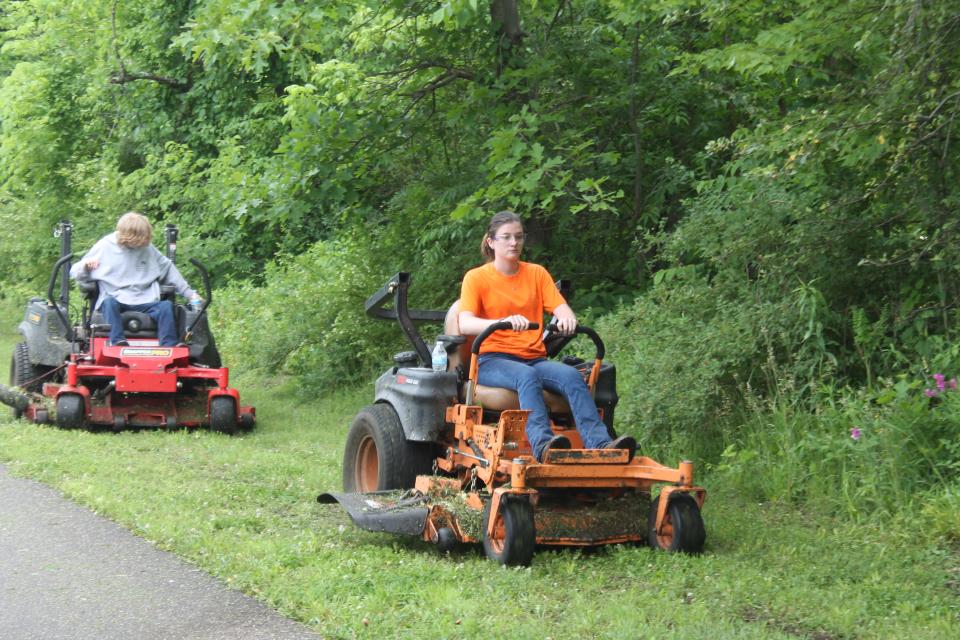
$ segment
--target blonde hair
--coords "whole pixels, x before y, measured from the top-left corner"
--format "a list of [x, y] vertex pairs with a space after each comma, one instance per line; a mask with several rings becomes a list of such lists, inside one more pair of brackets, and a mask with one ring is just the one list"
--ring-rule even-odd
[[481, 252], [487, 262], [493, 261], [495, 256], [493, 249], [489, 245], [487, 240], [495, 237], [498, 229], [502, 226], [511, 223], [520, 223], [522, 228], [522, 219], [515, 213], [508, 210], [504, 210], [495, 214], [491, 219], [488, 226], [487, 232], [482, 239], [480, 247]]
[[117, 241], [119, 245], [129, 248], [138, 248], [143, 247], [150, 243], [152, 238], [152, 226], [148, 219], [144, 216], [135, 212], [128, 212], [119, 218], [116, 229], [117, 235]]

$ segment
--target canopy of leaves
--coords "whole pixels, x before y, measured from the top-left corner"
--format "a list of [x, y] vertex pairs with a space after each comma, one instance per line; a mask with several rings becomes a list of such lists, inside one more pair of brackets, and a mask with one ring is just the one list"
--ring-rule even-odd
[[[922, 0], [801, 0], [714, 2], [703, 0], [490, 0], [348, 0], [327, 3], [274, 0], [22, 0], [0, 2], [0, 266], [8, 282], [40, 282], [58, 247], [47, 235], [58, 218], [74, 220], [78, 250], [112, 227], [118, 215], [131, 208], [181, 228], [182, 250], [205, 261], [235, 306], [258, 304], [256, 314], [233, 308], [222, 344], [252, 360], [330, 382], [355, 378], [390, 349], [380, 330], [345, 321], [363, 313], [358, 302], [398, 269], [414, 271], [422, 306], [445, 307], [456, 295], [461, 273], [479, 261], [479, 234], [491, 212], [510, 207], [525, 217], [529, 257], [576, 284], [575, 308], [608, 326], [636, 387], [624, 395], [624, 414], [686, 428], [720, 412], [744, 381], [772, 393], [778, 375], [793, 379], [797, 398], [809, 398], [824, 381], [871, 385], [878, 375], [960, 361], [956, 349], [958, 154], [954, 152], [960, 99], [957, 4]], [[672, 411], [667, 405], [683, 362], [704, 377]], [[284, 300], [332, 324], [303, 330], [301, 315], [284, 313]], [[359, 358], [341, 357], [345, 343]]]

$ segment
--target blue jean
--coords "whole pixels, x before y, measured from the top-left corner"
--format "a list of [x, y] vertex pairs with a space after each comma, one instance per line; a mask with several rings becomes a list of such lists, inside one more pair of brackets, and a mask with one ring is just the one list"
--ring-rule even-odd
[[157, 323], [157, 333], [160, 346], [175, 346], [178, 342], [177, 331], [172, 302], [167, 300], [137, 305], [131, 305], [120, 303], [113, 296], [108, 296], [103, 299], [101, 306], [101, 311], [110, 328], [109, 340], [112, 345], [125, 338], [121, 313], [125, 311], [133, 311], [145, 313]]
[[515, 356], [498, 353], [486, 353], [479, 358], [478, 383], [486, 386], [506, 388], [517, 391], [521, 409], [529, 410], [526, 428], [526, 434], [535, 455], [539, 456], [540, 450], [554, 434], [551, 429], [543, 394], [544, 389], [564, 396], [570, 406], [576, 426], [586, 448], [601, 448], [610, 441], [607, 428], [600, 418], [595, 404], [579, 371], [572, 367], [559, 362], [542, 358], [527, 360]]

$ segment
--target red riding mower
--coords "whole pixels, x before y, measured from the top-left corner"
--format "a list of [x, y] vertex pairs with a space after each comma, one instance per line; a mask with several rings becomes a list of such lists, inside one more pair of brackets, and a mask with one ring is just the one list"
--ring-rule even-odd
[[[11, 388], [0, 386], [0, 400], [12, 406], [15, 414], [39, 423], [54, 421], [62, 428], [109, 427], [118, 430], [129, 427], [207, 427], [228, 433], [251, 429], [255, 422], [255, 408], [241, 405], [237, 390], [228, 386], [229, 372], [222, 365], [204, 314], [211, 300], [210, 276], [198, 261], [191, 260], [202, 276], [207, 300], [199, 311], [183, 305], [174, 305], [179, 334], [187, 346], [159, 347], [154, 320], [145, 314], [127, 310], [122, 315], [128, 346], [108, 346], [109, 327], [93, 306], [98, 296], [97, 285], [79, 285], [85, 297], [80, 323], [73, 325], [69, 319], [69, 277], [72, 225], [63, 220], [55, 233], [61, 240], [61, 255], [51, 274], [46, 299], [35, 297], [28, 302], [24, 320], [18, 327], [25, 340], [16, 345], [11, 364]], [[167, 257], [175, 261], [177, 228], [169, 224], [165, 229]], [[161, 297], [175, 302], [174, 288], [162, 286]], [[58, 274], [62, 274], [59, 301], [53, 298]]]
[[[320, 503], [340, 502], [356, 525], [367, 530], [416, 535], [446, 551], [459, 542], [482, 542], [488, 557], [504, 565], [529, 565], [536, 545], [586, 546], [643, 541], [658, 549], [699, 553], [706, 535], [700, 512], [706, 490], [693, 484], [693, 463], [684, 461], [674, 470], [640, 454], [629, 461], [627, 450], [584, 449], [564, 398], [544, 392], [554, 432], [569, 437], [573, 449], [550, 451], [542, 464], [536, 461], [525, 435], [527, 411], [520, 410], [516, 392], [477, 385], [479, 345], [494, 331], [511, 328], [508, 322], [497, 323], [472, 340], [458, 333], [458, 302], [448, 312], [407, 310], [407, 293], [411, 275], [400, 272], [366, 302], [368, 316], [396, 319], [415, 350], [395, 355], [395, 364], [376, 381], [375, 403], [361, 410], [349, 428], [343, 463], [344, 493], [327, 493], [317, 497]], [[577, 367], [586, 379], [611, 437], [616, 396], [614, 366], [603, 362], [604, 346], [598, 334], [583, 325], [576, 332], [591, 337], [597, 352], [592, 364], [567, 356], [564, 361]], [[416, 331], [415, 322], [444, 320], [446, 334], [437, 338], [448, 350], [448, 371], [438, 372], [429, 367], [432, 353]], [[551, 324], [543, 340], [552, 358], [573, 338], [558, 335]], [[380, 308], [393, 296], [394, 310]], [[560, 288], [569, 300], [566, 282]]]

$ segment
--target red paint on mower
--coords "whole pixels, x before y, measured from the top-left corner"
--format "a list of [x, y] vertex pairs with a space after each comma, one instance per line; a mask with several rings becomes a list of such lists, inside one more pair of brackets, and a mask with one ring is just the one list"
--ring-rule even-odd
[[[255, 408], [240, 405], [238, 390], [229, 387], [229, 370], [225, 367], [211, 368], [191, 363], [188, 346], [160, 347], [156, 339], [129, 340], [130, 346], [108, 346], [107, 338], [97, 337], [91, 340], [90, 352], [70, 355], [63, 383], [48, 382], [43, 385], [42, 394], [55, 402], [58, 423], [62, 426], [98, 425], [115, 428], [132, 427], [195, 427], [209, 425], [217, 430], [230, 432], [254, 426]], [[45, 403], [33, 402], [23, 413], [35, 422], [45, 422], [50, 418]]]

